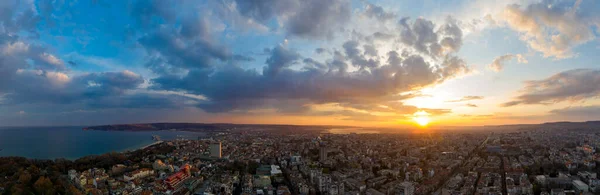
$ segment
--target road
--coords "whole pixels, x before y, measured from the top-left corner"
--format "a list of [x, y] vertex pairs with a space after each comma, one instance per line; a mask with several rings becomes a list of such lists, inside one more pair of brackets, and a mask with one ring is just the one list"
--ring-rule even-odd
[[464, 166], [469, 159], [480, 150], [486, 145], [489, 139], [489, 135], [479, 146], [469, 153], [469, 155], [465, 159], [460, 166], [455, 167], [451, 172], [444, 180], [443, 184], [438, 186], [436, 190], [433, 192], [429, 194], [433, 195], [437, 195], [441, 194], [443, 187], [446, 186], [449, 181], [449, 179], [453, 177], [460, 168]]

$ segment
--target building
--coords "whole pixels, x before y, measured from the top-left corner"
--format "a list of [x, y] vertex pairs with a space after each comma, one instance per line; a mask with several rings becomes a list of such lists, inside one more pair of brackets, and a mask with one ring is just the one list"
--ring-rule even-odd
[[160, 171], [161, 170], [168, 170], [169, 168], [169, 166], [164, 163], [159, 159], [157, 159], [153, 164], [152, 166], [154, 170]]
[[221, 142], [215, 142], [210, 144], [210, 156], [216, 158], [220, 158], [222, 157], [222, 153]]
[[126, 181], [130, 181], [136, 179], [143, 178], [154, 174], [154, 170], [146, 168], [142, 168], [135, 171], [124, 174], [124, 180]]
[[325, 146], [321, 146], [320, 148], [319, 155], [320, 153], [319, 158], [320, 162], [325, 162], [327, 159], [327, 152], [328, 152], [326, 147]]
[[396, 189], [397, 189], [395, 192], [396, 195], [414, 195], [415, 191], [415, 189], [414, 185], [410, 182], [405, 181], [405, 182], [400, 183]]
[[184, 186], [185, 181], [189, 178], [190, 178], [190, 167], [189, 165], [185, 165], [180, 171], [170, 176], [164, 180], [164, 182], [166, 186], [169, 190], [178, 191]]
[[253, 187], [258, 188], [266, 188], [267, 186], [271, 186], [271, 181], [270, 176], [266, 175], [254, 175], [253, 180]]
[[586, 192], [590, 191], [589, 190], [589, 186], [583, 182], [579, 180], [574, 180], [573, 183], [574, 190], [579, 194]]
[[74, 181], [77, 176], [77, 174], [76, 170], [71, 169], [71, 170], [68, 171], [68, 176], [70, 180]]
[[378, 191], [374, 189], [370, 188], [366, 190], [365, 194], [368, 195], [385, 195], [385, 194]]

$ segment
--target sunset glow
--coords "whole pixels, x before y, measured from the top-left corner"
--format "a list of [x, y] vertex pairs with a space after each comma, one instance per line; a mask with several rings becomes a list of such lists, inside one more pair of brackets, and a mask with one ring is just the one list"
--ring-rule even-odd
[[60, 126], [149, 122], [158, 120], [168, 122], [321, 125], [407, 128], [433, 126], [468, 126], [596, 120], [600, 113], [600, 88], [587, 86], [600, 86], [600, 57], [597, 53], [600, 1], [587, 0], [533, 1], [435, 1], [431, 4], [417, 1], [343, 0], [271, 0], [259, 1], [237, 0], [179, 1], [112, 1], [108, 7], [97, 1], [9, 1], [0, 4], [0, 10], [10, 10], [0, 16], [0, 123], [7, 126], [46, 125]]
[[425, 111], [419, 111], [413, 114], [413, 119], [419, 126], [424, 127], [428, 125], [430, 121], [430, 117], [429, 116], [430, 114]]

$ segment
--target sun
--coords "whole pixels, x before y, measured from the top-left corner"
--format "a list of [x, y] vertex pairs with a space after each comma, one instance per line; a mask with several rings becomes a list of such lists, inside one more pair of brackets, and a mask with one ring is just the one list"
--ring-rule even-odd
[[421, 111], [423, 110], [416, 112], [413, 115], [413, 119], [416, 123], [422, 127], [424, 127], [428, 125], [430, 121], [429, 115], [431, 115], [425, 111]]

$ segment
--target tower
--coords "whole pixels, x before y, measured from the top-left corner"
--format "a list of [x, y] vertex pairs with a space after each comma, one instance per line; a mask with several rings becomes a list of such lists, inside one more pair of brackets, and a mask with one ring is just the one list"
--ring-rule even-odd
[[221, 142], [215, 142], [210, 144], [210, 156], [213, 157], [217, 158], [221, 158], [222, 156]]
[[320, 148], [319, 155], [320, 153], [319, 158], [320, 162], [325, 162], [327, 159], [327, 148], [325, 146], [321, 146]]

